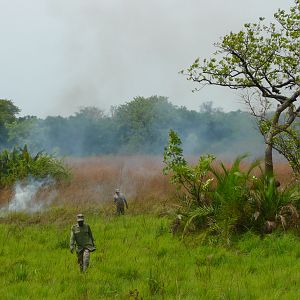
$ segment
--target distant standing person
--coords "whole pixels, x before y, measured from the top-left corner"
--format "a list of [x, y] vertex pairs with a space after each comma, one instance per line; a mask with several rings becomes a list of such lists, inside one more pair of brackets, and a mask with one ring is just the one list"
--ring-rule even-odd
[[125, 196], [119, 191], [121, 190], [117, 189], [115, 191], [114, 198], [114, 202], [116, 205], [116, 211], [118, 215], [123, 214], [124, 216], [124, 208], [125, 204], [127, 209], [128, 209], [128, 205]]
[[83, 214], [77, 214], [77, 224], [73, 225], [71, 229], [70, 244], [70, 250], [72, 254], [76, 245], [76, 252], [79, 266], [81, 272], [85, 272], [89, 264], [90, 256], [90, 252], [95, 251], [94, 239], [89, 225], [84, 223], [84, 218]]

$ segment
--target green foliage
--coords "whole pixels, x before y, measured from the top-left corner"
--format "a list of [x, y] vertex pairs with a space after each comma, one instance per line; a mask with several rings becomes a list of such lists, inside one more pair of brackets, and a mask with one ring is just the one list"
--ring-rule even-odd
[[260, 178], [256, 178], [251, 194], [252, 205], [254, 205], [255, 211], [253, 215], [255, 218], [254, 223], [257, 228], [262, 228], [266, 221], [271, 221], [278, 224], [274, 225], [281, 225], [284, 229], [290, 227], [297, 227], [299, 218], [297, 209], [299, 209], [300, 197], [300, 192], [298, 184], [288, 186], [280, 190], [278, 186], [278, 181], [276, 181], [274, 177], [262, 177]]
[[25, 116], [27, 117], [22, 117], [15, 120], [11, 123], [5, 125], [8, 131], [8, 135], [7, 144], [14, 146], [17, 145], [26, 145], [24, 144], [30, 145], [30, 149], [34, 150], [40, 149], [40, 145], [43, 141], [40, 136], [41, 132], [43, 131], [39, 123], [39, 120], [35, 117], [29, 116]]
[[[297, 209], [300, 199], [299, 190], [296, 185], [280, 190], [274, 177], [265, 177], [258, 160], [251, 163], [247, 168], [242, 168], [241, 163], [248, 155], [238, 156], [230, 167], [226, 167], [221, 161], [220, 166], [211, 166], [214, 158], [209, 155], [200, 157], [198, 164], [194, 166], [189, 165], [184, 158], [179, 136], [172, 129], [169, 134], [169, 143], [164, 152], [165, 174], [170, 174], [170, 181], [177, 186], [180, 193], [178, 199], [180, 204], [177, 218], [173, 225], [173, 231], [181, 229], [184, 235], [189, 231], [203, 229], [210, 234], [218, 234], [226, 244], [230, 243], [232, 234], [240, 233], [253, 229], [261, 232], [271, 231], [277, 226], [281, 226], [285, 229], [289, 227], [297, 227], [299, 218]], [[260, 169], [262, 175], [258, 178], [252, 174], [255, 169]], [[274, 228], [267, 229], [266, 225], [270, 224], [274, 221]]]
[[251, 222], [253, 210], [249, 201], [249, 196], [253, 178], [252, 171], [260, 166], [260, 161], [255, 161], [251, 163], [247, 170], [241, 170], [241, 162], [248, 156], [246, 155], [241, 155], [236, 158], [230, 167], [226, 167], [222, 162], [219, 168], [213, 167], [210, 169], [213, 175], [216, 179], [216, 184], [213, 193], [213, 204], [215, 208], [215, 218], [218, 229], [226, 241], [229, 241], [230, 234], [236, 232], [242, 232], [248, 230], [251, 226]]
[[[288, 127], [281, 125], [276, 126], [276, 134], [273, 135], [272, 140], [272, 144], [274, 149], [275, 149], [286, 158], [290, 165], [293, 170], [295, 176], [298, 177], [300, 176], [300, 122], [295, 122]], [[260, 131], [263, 135], [267, 135], [270, 130], [271, 130], [272, 124], [271, 120], [265, 119], [261, 119], [258, 123]]]
[[204, 156], [200, 156], [198, 163], [195, 165], [189, 165], [183, 156], [183, 151], [181, 148], [181, 140], [175, 131], [170, 130], [169, 135], [169, 142], [167, 147], [165, 147], [164, 156], [164, 160], [165, 166], [163, 170], [165, 175], [171, 174], [170, 181], [177, 186], [179, 191], [183, 192], [179, 199], [181, 199], [180, 204], [180, 214], [183, 218], [182, 222], [184, 222], [183, 231], [183, 235], [189, 230], [191, 229], [192, 225], [198, 224], [198, 226], [205, 226], [209, 218], [213, 211], [213, 208], [210, 203], [209, 189], [213, 180], [212, 178], [208, 178], [208, 174], [211, 164], [215, 158], [211, 155]]
[[[300, 75], [299, 53], [300, 43], [299, 25], [300, 5], [299, 1], [295, 0], [295, 5], [291, 7], [289, 12], [279, 10], [274, 16], [277, 23], [266, 24], [265, 19], [261, 17], [258, 22], [245, 24], [243, 30], [236, 33], [232, 32], [222, 38], [220, 42], [215, 44], [217, 50], [210, 59], [204, 59], [202, 63], [198, 57], [187, 70], [182, 72], [187, 78], [204, 86], [208, 84], [246, 91], [244, 98], [252, 113], [257, 119], [266, 144], [265, 159], [265, 168], [268, 173], [273, 174], [272, 147], [278, 150], [274, 139], [277, 135], [286, 131], [299, 116], [300, 107], [299, 102], [300, 91], [299, 87]], [[292, 149], [285, 147], [285, 151], [280, 151], [294, 167], [294, 161], [290, 159], [290, 152], [295, 153], [293, 144]], [[299, 133], [296, 139], [292, 138], [288, 141], [294, 143], [299, 139]], [[274, 110], [274, 103], [277, 108]]]
[[213, 215], [214, 211], [214, 210], [213, 206], [209, 205], [203, 205], [203, 206], [188, 210], [186, 208], [185, 212], [186, 218], [185, 223], [183, 229], [182, 237], [186, 234], [189, 229], [190, 229], [191, 225], [195, 225], [199, 227], [202, 227], [208, 225], [212, 225], [207, 221], [212, 220], [211, 216]]
[[112, 108], [111, 114], [106, 114], [96, 107], [86, 107], [82, 108], [72, 116], [66, 117], [59, 116], [42, 119], [32, 116], [21, 117], [5, 123], [5, 130], [6, 134], [1, 136], [4, 140], [0, 144], [0, 149], [11, 148], [21, 145], [27, 144], [30, 150], [36, 152], [42, 149], [49, 153], [68, 156], [81, 156], [124, 153], [129, 154], [145, 153], [150, 154], [159, 154], [163, 151], [163, 147], [167, 142], [169, 129], [174, 128], [181, 136], [185, 151], [191, 154], [206, 153], [221, 153], [226, 156], [231, 156], [236, 153], [236, 149], [258, 155], [262, 149], [263, 142], [253, 127], [253, 117], [248, 113], [240, 111], [225, 113], [221, 109], [212, 107], [212, 102], [203, 102], [199, 111], [189, 110], [184, 107], [178, 107], [169, 102], [166, 97], [156, 96], [149, 97], [136, 97], [127, 103]]
[[279, 10], [275, 17], [279, 25], [273, 23], [266, 25], [263, 17], [256, 23], [249, 23], [244, 25], [244, 29], [236, 33], [231, 33], [223, 37], [222, 42], [215, 44], [218, 49], [213, 57], [209, 60], [205, 59], [202, 65], [198, 57], [187, 71], [188, 79], [203, 83], [215, 84], [236, 89], [252, 88], [252, 87], [260, 89], [267, 96], [271, 96], [279, 92], [270, 90], [275, 87], [284, 91], [287, 86], [293, 90], [297, 90], [297, 84], [300, 74], [300, 69], [298, 61], [298, 53], [300, 37], [299, 32], [299, 17], [300, 7], [299, 2], [295, 1], [296, 5], [287, 14], [284, 10]]
[[9, 123], [15, 120], [16, 116], [20, 111], [18, 107], [15, 106], [11, 100], [8, 100], [0, 99], [0, 124]]
[[115, 108], [113, 119], [115, 120], [118, 131], [121, 137], [120, 141], [124, 146], [119, 150], [126, 152], [130, 152], [134, 151], [135, 153], [144, 152], [152, 152], [162, 146], [162, 137], [167, 134], [168, 126], [176, 110], [175, 106], [170, 103], [166, 97], [156, 96], [152, 96], [148, 98], [142, 97], [136, 97], [131, 101], [119, 106]]
[[296, 177], [300, 178], [300, 123], [298, 122], [286, 129], [276, 136], [273, 140], [274, 144], [274, 148], [278, 150], [278, 152], [279, 152], [285, 156], [293, 170], [294, 173]]
[[10, 186], [16, 182], [16, 181], [25, 179], [28, 177], [33, 177], [39, 179], [50, 177], [59, 182], [66, 179], [70, 177], [70, 172], [68, 168], [64, 165], [62, 161], [42, 152], [37, 153], [36, 155], [31, 155], [26, 145], [22, 148], [14, 148], [11, 152], [7, 150], [3, 150], [0, 154], [0, 187]]
[[273, 177], [269, 178], [256, 179], [257, 183], [256, 181], [255, 187], [251, 192], [253, 198], [254, 198], [257, 211], [257, 218], [261, 217], [265, 220], [270, 220], [275, 221], [275, 217], [279, 210], [282, 206], [287, 204], [289, 200], [288, 197], [281, 197], [282, 193], [278, 192], [275, 180]]
[[164, 167], [163, 171], [165, 175], [169, 174], [171, 171], [171, 182], [175, 184], [180, 188], [183, 187], [189, 198], [192, 206], [195, 204], [198, 205], [202, 205], [208, 202], [207, 194], [212, 181], [212, 179], [207, 179], [207, 174], [209, 170], [211, 164], [215, 158], [211, 155], [201, 156], [197, 164], [193, 166], [189, 165], [183, 156], [183, 151], [180, 146], [181, 145], [181, 141], [179, 137], [175, 131], [170, 130], [169, 135], [169, 142], [167, 147], [165, 147], [164, 156], [164, 162], [166, 166]]
[[15, 121], [16, 119], [16, 115], [20, 112], [19, 108], [15, 106], [11, 100], [0, 99], [0, 145], [2, 144], [6, 144], [8, 137], [8, 131], [6, 127], [6, 125], [11, 123]]

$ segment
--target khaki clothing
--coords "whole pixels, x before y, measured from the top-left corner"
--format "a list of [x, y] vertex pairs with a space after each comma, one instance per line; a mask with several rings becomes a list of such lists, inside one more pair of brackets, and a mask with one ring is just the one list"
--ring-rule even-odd
[[120, 193], [119, 194], [115, 193], [114, 196], [114, 202], [116, 205], [117, 213], [118, 215], [123, 214], [124, 214], [124, 207], [126, 204], [126, 208], [128, 208], [128, 205], [126, 199], [124, 195]]
[[70, 246], [71, 249], [74, 249], [74, 246], [76, 246], [76, 252], [79, 253], [83, 252], [84, 249], [88, 249], [90, 251], [95, 251], [94, 240], [89, 224], [83, 224], [83, 226], [79, 226], [78, 224], [74, 224], [71, 229]]
[[76, 246], [77, 260], [81, 271], [85, 272], [87, 268], [89, 265], [90, 256], [90, 252], [94, 251], [96, 249], [94, 245], [94, 239], [89, 225], [85, 224], [81, 226], [78, 225], [80, 224], [76, 224], [71, 227], [70, 245], [70, 250], [73, 252], [74, 247]]
[[87, 268], [89, 265], [90, 255], [90, 251], [88, 249], [84, 249], [86, 250], [79, 252], [81, 253], [77, 253], [77, 258], [79, 266], [81, 271], [85, 272]]

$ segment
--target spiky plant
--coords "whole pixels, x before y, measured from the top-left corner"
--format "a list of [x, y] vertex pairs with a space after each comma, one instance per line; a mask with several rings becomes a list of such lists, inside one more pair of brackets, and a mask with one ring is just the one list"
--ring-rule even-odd
[[248, 156], [245, 154], [236, 158], [231, 166], [227, 167], [221, 162], [219, 167], [211, 167], [210, 169], [216, 179], [216, 185], [212, 194], [213, 200], [213, 205], [215, 209], [215, 217], [219, 232], [227, 242], [230, 240], [230, 236], [233, 231], [238, 232], [244, 231], [249, 228], [253, 209], [249, 200], [250, 189], [253, 178], [252, 173], [254, 169], [259, 168], [260, 164], [259, 160], [253, 161], [246, 170], [242, 170], [241, 165], [242, 161]]
[[290, 185], [280, 190], [278, 183], [274, 177], [263, 177], [261, 178], [257, 178], [255, 186], [251, 191], [251, 196], [255, 210], [254, 217], [254, 226], [260, 230], [267, 232], [271, 232], [279, 225], [285, 229], [289, 227], [293, 227], [298, 225], [299, 217], [297, 208], [299, 208], [300, 198], [299, 185]]

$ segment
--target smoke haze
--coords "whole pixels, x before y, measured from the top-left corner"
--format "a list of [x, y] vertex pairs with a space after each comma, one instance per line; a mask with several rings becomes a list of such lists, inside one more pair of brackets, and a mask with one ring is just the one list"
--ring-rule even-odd
[[170, 129], [176, 130], [181, 138], [183, 150], [189, 155], [196, 155], [208, 153], [230, 158], [246, 152], [259, 157], [263, 152], [263, 139], [252, 116], [248, 113], [240, 111], [225, 113], [221, 109], [212, 107], [212, 102], [205, 103], [198, 112], [175, 106], [165, 97], [153, 96], [148, 98], [137, 97], [125, 104], [115, 107], [111, 115], [104, 114], [100, 109], [93, 107], [84, 107], [74, 115], [69, 117], [48, 117], [44, 119], [39, 119], [34, 117], [22, 118], [8, 125], [7, 133], [8, 139], [6, 143], [0, 144], [0, 148], [28, 145], [31, 151], [38, 152], [42, 150], [64, 156], [89, 156], [113, 154], [128, 155], [146, 154], [151, 155], [162, 155], [165, 147], [168, 142], [168, 134]]
[[232, 0], [228, 1], [178, 0], [154, 1], [136, 0], [67, 0], [63, 1], [53, 0], [2, 0], [0, 4], [0, 33], [3, 46], [0, 50], [0, 62], [2, 69], [0, 80], [1, 97], [14, 100], [24, 115], [36, 115], [42, 117], [49, 115], [69, 115], [77, 111], [78, 107], [94, 105], [108, 110], [112, 104], [117, 105], [140, 95], [166, 95], [176, 105], [185, 105], [196, 110], [203, 101], [215, 101], [227, 111], [243, 107], [237, 94], [223, 89], [205, 89], [197, 94], [191, 93], [192, 85], [179, 75], [178, 71], [189, 66], [197, 56], [206, 57], [214, 50], [212, 45], [221, 36], [231, 31], [239, 31], [243, 23], [255, 21], [261, 16], [266, 16], [269, 20], [279, 7], [286, 9], [294, 2], [285, 0], [248, 1]]
[[49, 178], [42, 180], [38, 180], [33, 178], [29, 178], [23, 182], [17, 182], [14, 187], [13, 197], [7, 205], [7, 206], [2, 208], [1, 211], [2, 213], [11, 212], [22, 212], [33, 213], [42, 211], [48, 207], [52, 202], [56, 196], [56, 192], [52, 191], [49, 193], [42, 195], [45, 197], [38, 197], [43, 199], [37, 199], [38, 194], [41, 190], [49, 187], [53, 185], [54, 181]]

